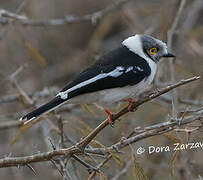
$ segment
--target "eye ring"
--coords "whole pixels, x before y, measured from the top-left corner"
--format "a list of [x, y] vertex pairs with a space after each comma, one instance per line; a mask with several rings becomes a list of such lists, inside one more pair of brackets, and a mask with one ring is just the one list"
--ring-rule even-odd
[[158, 50], [156, 49], [158, 48], [151, 48], [149, 51], [150, 54], [152, 55], [156, 54]]

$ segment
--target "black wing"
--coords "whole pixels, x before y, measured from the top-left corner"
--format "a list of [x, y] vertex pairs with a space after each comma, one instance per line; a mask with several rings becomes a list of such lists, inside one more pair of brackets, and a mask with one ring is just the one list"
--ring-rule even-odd
[[67, 92], [67, 98], [62, 98], [60, 94], [53, 99], [49, 102], [43, 105], [31, 112], [22, 117], [21, 120], [26, 120], [26, 122], [30, 121], [54, 109], [69, 99], [76, 96], [87, 93], [94, 92], [101, 90], [113, 88], [122, 87], [130, 85], [134, 85], [140, 82], [144, 79], [150, 75], [151, 71], [149, 64], [145, 60], [134, 53], [128, 50], [127, 48], [123, 46], [105, 55], [98, 61], [87, 69], [81, 73], [60, 92]]
[[64, 92], [75, 86], [91, 79], [97, 77], [102, 74], [107, 74], [113, 71], [117, 68], [120, 67], [118, 71], [120, 75], [115, 77], [116, 76], [107, 76], [91, 82], [87, 83], [87, 84], [77, 88], [72, 91], [68, 92], [68, 99], [83, 94], [97, 91], [107, 89], [127, 86], [130, 85], [134, 85], [140, 82], [151, 74], [151, 70], [147, 61], [134, 53], [130, 51], [124, 46], [123, 46], [103, 56], [101, 59], [84, 71], [82, 72], [69, 83], [66, 87], [61, 90], [61, 92]]

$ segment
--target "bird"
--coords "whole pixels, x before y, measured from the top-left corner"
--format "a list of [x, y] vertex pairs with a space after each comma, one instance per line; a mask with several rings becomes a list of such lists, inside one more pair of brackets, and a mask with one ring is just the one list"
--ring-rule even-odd
[[136, 34], [127, 38], [115, 49], [105, 54], [83, 71], [80, 73], [71, 81], [48, 102], [32, 111], [20, 118], [25, 124], [57, 108], [65, 103], [74, 104], [91, 104], [96, 103], [103, 107], [108, 116], [109, 123], [111, 123], [112, 114], [106, 107], [114, 103], [126, 101], [129, 103], [128, 107], [130, 107], [135, 97], [136, 97], [143, 93], [150, 85], [153, 81], [157, 70], [158, 63], [162, 57], [172, 58], [176, 56], [169, 52], [168, 53], [167, 45], [162, 41], [151, 36], [143, 34]]

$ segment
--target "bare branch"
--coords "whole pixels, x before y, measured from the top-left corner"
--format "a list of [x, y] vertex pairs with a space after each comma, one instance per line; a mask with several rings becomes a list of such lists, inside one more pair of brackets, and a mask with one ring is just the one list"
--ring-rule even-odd
[[[179, 21], [183, 10], [183, 8], [186, 2], [186, 0], [181, 0], [179, 8], [174, 20], [171, 27], [168, 32], [167, 46], [169, 51], [173, 50], [172, 49], [173, 37]], [[177, 107], [178, 101], [178, 95], [176, 90], [175, 88], [172, 92], [172, 116], [175, 117], [177, 112], [175, 112], [179, 109]], [[176, 81], [176, 74], [174, 64], [175, 63], [171, 60], [173, 59], [170, 59], [169, 64], [170, 73], [171, 77], [171, 81], [174, 82]]]
[[12, 128], [19, 127], [24, 124], [22, 123], [24, 122], [16, 121], [4, 121], [6, 122], [1, 122], [0, 125], [0, 130], [4, 130]]
[[23, 15], [19, 15], [8, 11], [3, 9], [1, 10], [0, 11], [0, 23], [4, 24], [8, 24], [10, 19], [16, 21], [12, 21], [13, 24], [27, 25], [34, 26], [55, 26], [71, 24], [75, 24], [88, 21], [92, 22], [93, 24], [97, 23], [97, 21], [106, 15], [120, 8], [125, 4], [131, 0], [119, 0], [121, 1], [117, 2], [116, 1], [112, 4], [108, 6], [102, 10], [89, 14], [82, 16], [67, 16], [64, 18], [54, 19], [42, 21], [39, 20], [39, 21], [31, 19]]
[[152, 129], [147, 131], [134, 136], [127, 139], [121, 141], [116, 144], [112, 145], [109, 149], [115, 150], [113, 149], [119, 150], [129, 145], [130, 144], [134, 143], [143, 139], [153, 136], [163, 134], [167, 132], [172, 131], [178, 124], [178, 126], [190, 123], [196, 120], [199, 120], [203, 117], [201, 116], [195, 116], [191, 118], [187, 118], [183, 120], [179, 123], [178, 121], [170, 121], [162, 123], [157, 124], [153, 126], [150, 126], [144, 129]]
[[[193, 106], [203, 106], [203, 102], [201, 100], [189, 99], [182, 99], [179, 97], [178, 99], [179, 103]], [[172, 100], [171, 97], [163, 95], [164, 96], [162, 96], [157, 99], [163, 101], [167, 103], [171, 103]]]
[[[35, 100], [40, 98], [42, 97], [46, 97], [55, 95], [58, 91], [59, 89], [55, 87], [50, 87], [52, 88], [45, 88], [41, 91], [33, 93], [29, 93], [28, 95], [31, 99]], [[5, 96], [0, 99], [0, 104], [5, 103], [14, 102], [19, 100], [19, 94], [15, 94], [11, 95]]]
[[203, 8], [203, 1], [201, 0], [194, 0], [192, 4], [192, 5], [189, 6], [190, 10], [185, 21], [184, 20], [183, 27], [185, 31], [186, 29], [186, 32], [192, 31], [190, 30], [193, 28], [197, 21], [199, 16], [200, 16], [201, 13], [200, 13]]
[[133, 160], [131, 160], [127, 162], [124, 168], [115, 175], [111, 180], [118, 180], [122, 175], [126, 174], [126, 173], [129, 168], [133, 163]]
[[[110, 155], [107, 156], [106, 159], [97, 166], [97, 169], [100, 170], [102, 166], [103, 167], [112, 157], [111, 153]], [[97, 172], [98, 171], [93, 171], [88, 178], [88, 180], [90, 180], [94, 178]], [[101, 172], [100, 171], [100, 173], [101, 173]]]
[[84, 161], [77, 156], [76, 155], [72, 155], [73, 158], [79, 162], [84, 166], [89, 169], [87, 170], [90, 172], [94, 171], [98, 171], [99, 170], [88, 163]]
[[167, 46], [169, 49], [170, 51], [172, 47], [173, 37], [174, 34], [180, 19], [182, 12], [186, 2], [186, 0], [181, 0], [179, 8], [174, 20], [170, 29], [168, 32], [168, 41]]
[[22, 70], [27, 66], [25, 65], [21, 66], [14, 72], [14, 73], [10, 75], [10, 78], [9, 78], [15, 88], [16, 88], [20, 95], [22, 95], [25, 100], [30, 104], [34, 104], [34, 101], [29, 97], [25, 91], [21, 88], [16, 79], [17, 75], [22, 72]]
[[28, 156], [22, 157], [5, 157], [7, 158], [0, 159], [0, 168], [3, 167], [7, 167], [21, 165], [25, 165], [31, 163], [43, 161], [47, 161], [52, 159], [53, 157], [60, 156], [65, 156], [74, 154], [78, 153], [82, 153], [81, 152], [78, 148], [72, 146], [71, 148], [62, 149], [58, 150], [55, 150], [43, 153], [40, 153]]

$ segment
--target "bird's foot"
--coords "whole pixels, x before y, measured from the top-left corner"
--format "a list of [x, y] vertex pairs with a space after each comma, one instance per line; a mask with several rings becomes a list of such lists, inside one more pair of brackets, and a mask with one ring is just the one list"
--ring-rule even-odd
[[114, 128], [114, 121], [113, 123], [112, 118], [114, 114], [114, 113], [111, 112], [107, 109], [105, 109], [106, 114], [107, 112], [108, 117], [108, 121], [112, 128], [113, 126]]
[[128, 111], [130, 112], [134, 112], [135, 111], [132, 106], [135, 101], [136, 103], [136, 99], [132, 98], [128, 98], [128, 99], [123, 100], [126, 101], [129, 103], [128, 106]]

